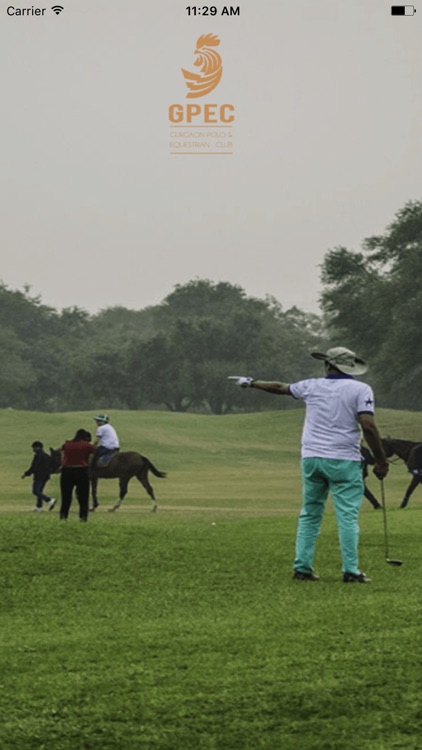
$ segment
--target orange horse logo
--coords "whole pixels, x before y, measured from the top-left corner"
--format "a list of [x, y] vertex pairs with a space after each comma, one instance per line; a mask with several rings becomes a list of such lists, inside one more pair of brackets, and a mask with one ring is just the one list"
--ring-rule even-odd
[[216, 35], [208, 34], [198, 38], [197, 45], [194, 54], [199, 56], [194, 63], [195, 66], [202, 66], [200, 74], [193, 73], [182, 69], [186, 84], [190, 91], [186, 94], [187, 98], [195, 98], [204, 96], [215, 89], [221, 79], [223, 70], [221, 57], [215, 49], [220, 43], [219, 39]]

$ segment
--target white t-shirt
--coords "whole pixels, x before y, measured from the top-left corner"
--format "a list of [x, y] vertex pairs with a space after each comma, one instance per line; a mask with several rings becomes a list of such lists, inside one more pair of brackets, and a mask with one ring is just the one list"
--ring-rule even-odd
[[100, 426], [99, 426], [96, 432], [96, 436], [100, 439], [99, 445], [111, 450], [119, 448], [119, 440], [116, 431], [110, 424], [106, 423]]
[[374, 397], [371, 386], [348, 377], [329, 377], [323, 378], [313, 378], [290, 384], [290, 392], [296, 398], [302, 398], [306, 404], [306, 416], [302, 436], [302, 458], [317, 457], [360, 461], [361, 428], [357, 418], [359, 413], [374, 413]]

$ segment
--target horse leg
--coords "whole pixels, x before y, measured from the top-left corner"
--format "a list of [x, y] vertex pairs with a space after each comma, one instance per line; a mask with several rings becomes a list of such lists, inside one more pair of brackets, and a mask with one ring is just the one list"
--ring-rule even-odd
[[97, 494], [97, 487], [98, 481], [97, 477], [90, 476], [92, 477], [90, 477], [92, 500], [92, 506], [90, 509], [91, 511], [95, 511], [99, 504]]
[[415, 489], [421, 481], [421, 478], [418, 476], [413, 476], [413, 477], [406, 491], [403, 499], [400, 505], [401, 509], [407, 507], [407, 505], [412, 494]]
[[143, 486], [150, 497], [153, 505], [152, 512], [156, 512], [157, 508], [157, 504], [153, 489], [148, 480], [148, 468], [140, 471], [136, 476], [138, 480]]
[[113, 512], [117, 510], [120, 506], [123, 500], [127, 493], [128, 484], [129, 480], [127, 477], [120, 477], [119, 482], [119, 498], [113, 507], [109, 509], [109, 512]]
[[375, 510], [380, 508], [382, 507], [381, 505], [366, 485], [366, 483], [364, 483], [364, 497], [369, 500]]

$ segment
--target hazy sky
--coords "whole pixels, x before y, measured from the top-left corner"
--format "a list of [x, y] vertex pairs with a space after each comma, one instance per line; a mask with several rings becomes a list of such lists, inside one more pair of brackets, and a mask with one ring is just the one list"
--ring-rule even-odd
[[[7, 14], [8, 3], [0, 4], [1, 109], [0, 132], [1, 280], [14, 290], [28, 283], [45, 304], [58, 308], [76, 305], [92, 312], [117, 304], [136, 309], [159, 303], [178, 284], [199, 277], [239, 284], [252, 296], [274, 295], [286, 309], [293, 305], [317, 312], [320, 289], [319, 266], [327, 249], [339, 245], [358, 249], [363, 238], [383, 231], [406, 201], [422, 198], [422, 3], [414, 2], [418, 11], [414, 17], [392, 17], [388, 0], [239, 0], [240, 16], [221, 16], [225, 2], [218, 2], [216, 17], [188, 16], [185, 0], [62, 0], [63, 12], [57, 17], [48, 3], [44, 15], [26, 17]], [[181, 68], [192, 70], [198, 36], [211, 33], [219, 36], [224, 75], [218, 87], [198, 103], [231, 103], [235, 108], [232, 155], [170, 155], [168, 105], [189, 103]]]

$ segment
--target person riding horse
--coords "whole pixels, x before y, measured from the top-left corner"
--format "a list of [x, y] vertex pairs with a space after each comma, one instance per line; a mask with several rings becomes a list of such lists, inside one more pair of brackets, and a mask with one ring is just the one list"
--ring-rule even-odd
[[109, 416], [104, 414], [94, 416], [95, 423], [97, 423], [96, 438], [94, 444], [96, 448], [92, 464], [92, 469], [96, 466], [107, 466], [120, 448], [119, 439], [116, 431], [109, 422]]

